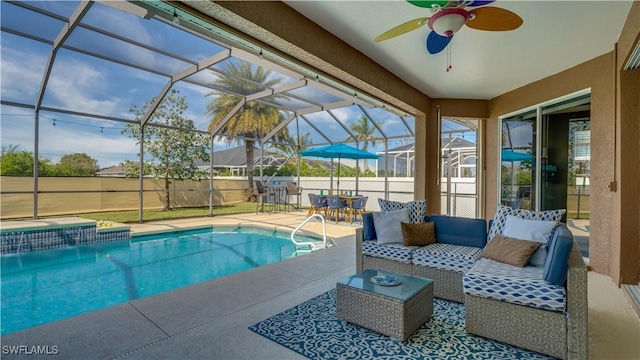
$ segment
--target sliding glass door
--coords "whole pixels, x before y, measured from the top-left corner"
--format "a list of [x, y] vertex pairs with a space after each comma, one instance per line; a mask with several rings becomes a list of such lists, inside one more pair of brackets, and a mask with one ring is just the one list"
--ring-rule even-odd
[[590, 140], [590, 96], [588, 95], [581, 96], [541, 107], [542, 127], [541, 144], [542, 148], [541, 167], [541, 185], [540, 210], [567, 208], [569, 217], [576, 216], [576, 200], [573, 196], [576, 188], [576, 177], [589, 178]]
[[590, 94], [586, 91], [546, 103], [500, 118], [500, 135], [501, 139], [499, 179], [500, 203], [516, 208], [535, 210], [566, 209], [567, 213], [563, 220], [577, 241], [584, 257], [588, 258], [588, 241], [590, 229], [589, 218], [590, 159]]

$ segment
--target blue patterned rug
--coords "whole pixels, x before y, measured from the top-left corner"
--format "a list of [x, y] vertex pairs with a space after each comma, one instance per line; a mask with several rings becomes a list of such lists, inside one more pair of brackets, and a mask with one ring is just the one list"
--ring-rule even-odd
[[464, 324], [465, 314], [464, 305], [438, 299], [434, 299], [434, 313], [430, 321], [424, 324], [404, 343], [336, 318], [336, 291], [332, 290], [252, 326], [249, 329], [310, 359], [487, 359], [553, 359], [546, 356], [466, 333]]

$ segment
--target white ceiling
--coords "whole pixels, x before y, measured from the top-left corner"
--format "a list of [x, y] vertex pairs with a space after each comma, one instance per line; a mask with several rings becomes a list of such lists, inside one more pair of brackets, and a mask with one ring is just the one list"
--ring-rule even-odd
[[506, 9], [518, 14], [524, 22], [520, 29], [504, 32], [492, 32], [475, 30], [465, 26], [456, 34], [451, 42], [452, 70], [447, 72], [447, 50], [433, 56], [426, 51], [425, 42], [430, 29], [426, 26], [395, 38], [378, 43], [372, 41], [376, 36], [406, 21], [430, 15], [430, 10], [414, 6], [402, 0], [388, 1], [285, 1], [288, 5], [360, 51], [411, 85], [433, 98], [490, 99], [509, 91], [559, 72], [611, 51], [619, 36], [633, 1], [497, 1], [489, 5]]

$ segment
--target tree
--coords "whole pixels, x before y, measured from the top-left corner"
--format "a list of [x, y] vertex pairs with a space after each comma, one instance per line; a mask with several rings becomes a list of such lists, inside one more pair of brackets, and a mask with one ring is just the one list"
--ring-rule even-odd
[[[362, 150], [368, 151], [369, 144], [373, 146], [377, 145], [377, 141], [374, 135], [373, 135], [376, 129], [371, 123], [365, 115], [362, 115], [357, 122], [350, 125], [350, 130], [355, 133], [357, 141], [362, 144]], [[368, 169], [368, 161], [366, 158], [364, 161], [364, 166], [365, 170]]]
[[283, 143], [274, 144], [270, 149], [269, 152], [273, 154], [278, 155], [285, 158], [294, 157], [291, 155], [296, 155], [298, 152], [303, 151], [310, 147], [313, 143], [310, 138], [310, 132], [306, 132], [298, 137], [295, 137], [287, 133]]
[[[310, 137], [310, 132], [307, 132], [297, 137], [287, 134], [284, 143], [273, 144], [268, 152], [276, 156], [282, 157], [287, 160], [287, 161], [278, 172], [278, 175], [283, 176], [294, 176], [298, 174], [297, 164], [290, 159], [296, 159], [299, 157], [298, 152], [305, 150], [312, 144]], [[301, 158], [301, 167], [305, 160]], [[302, 168], [299, 173], [302, 175]], [[266, 175], [272, 175], [266, 173]]]
[[94, 176], [97, 171], [99, 170], [98, 161], [85, 153], [73, 153], [62, 156], [60, 160], [53, 168], [53, 172], [55, 176]]
[[305, 162], [301, 164], [301, 176], [318, 177], [326, 177], [330, 176], [330, 170], [319, 161], [311, 161], [308, 163]]
[[[126, 175], [124, 176], [131, 178], [135, 178], [139, 177], [139, 162], [137, 161], [125, 160], [124, 162], [120, 163], [120, 165], [124, 171]], [[151, 176], [152, 174], [150, 163], [146, 162], [143, 165], [143, 176]]]
[[[241, 100], [240, 96], [234, 94], [245, 96], [259, 92], [266, 88], [271, 88], [280, 83], [283, 79], [272, 77], [271, 72], [258, 65], [254, 71], [251, 64], [241, 60], [227, 62], [226, 73], [220, 73], [219, 78], [213, 86], [219, 89], [206, 94], [205, 96], [216, 96], [207, 107], [207, 114], [213, 117], [209, 125], [209, 131], [214, 130]], [[248, 101], [232, 117], [223, 128], [221, 136], [227, 144], [244, 141], [247, 161], [248, 186], [249, 192], [246, 197], [250, 199], [253, 187], [253, 177], [255, 140], [263, 136], [276, 126], [283, 121], [283, 116], [277, 108], [255, 101]], [[277, 134], [275, 139], [280, 140], [288, 135], [286, 128]], [[271, 96], [270, 101], [275, 102], [286, 97], [281, 94]]]
[[[176, 127], [187, 130], [178, 130], [150, 125], [144, 126], [144, 147], [146, 154], [144, 164], [144, 173], [148, 173], [156, 178], [162, 178], [164, 182], [165, 197], [164, 202], [164, 210], [171, 210], [171, 205], [169, 188], [170, 180], [199, 179], [207, 175], [198, 169], [195, 160], [207, 161], [208, 137], [202, 134], [191, 131], [196, 129], [193, 121], [183, 116], [188, 107], [185, 96], [181, 96], [177, 90], [171, 90], [156, 109], [148, 121], [152, 123], [159, 123], [166, 126]], [[139, 122], [148, 111], [155, 98], [140, 106], [133, 105], [130, 110], [135, 116], [135, 120]], [[127, 124], [121, 132], [137, 139], [139, 145], [141, 140], [140, 126], [136, 124]], [[128, 166], [127, 176], [134, 176], [139, 174], [139, 167], [131, 162], [122, 163], [123, 167]]]
[[[14, 145], [10, 144], [7, 146], [2, 146], [0, 154], [0, 175], [11, 176], [33, 176], [34, 158], [33, 153], [28, 151], [18, 151], [20, 145]], [[39, 176], [48, 176], [52, 171], [52, 166], [50, 160], [46, 159], [40, 159], [38, 162], [38, 168]]]

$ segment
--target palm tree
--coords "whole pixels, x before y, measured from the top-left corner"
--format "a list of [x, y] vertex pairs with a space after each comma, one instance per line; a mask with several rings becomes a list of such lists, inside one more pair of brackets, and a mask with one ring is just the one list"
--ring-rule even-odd
[[307, 132], [298, 136], [300, 137], [295, 137], [287, 133], [287, 137], [284, 139], [284, 143], [274, 144], [271, 148], [270, 152], [277, 155], [287, 158], [291, 157], [301, 151], [306, 150], [309, 146], [313, 144], [310, 138], [310, 132]]
[[[369, 145], [375, 146], [378, 142], [374, 135], [373, 135], [376, 129], [370, 122], [366, 116], [362, 115], [358, 121], [350, 125], [350, 130], [355, 133], [357, 141], [362, 144], [362, 150], [368, 151]], [[364, 170], [368, 169], [368, 161], [366, 158], [364, 161]]]
[[[259, 66], [252, 70], [252, 64], [241, 60], [227, 62], [226, 73], [219, 73], [219, 79], [212, 85], [219, 89], [206, 94], [205, 96], [216, 96], [207, 107], [207, 114], [213, 116], [208, 128], [211, 132], [242, 99], [237, 94], [244, 96], [259, 92], [266, 88], [271, 88], [280, 83], [282, 79], [271, 76], [272, 72]], [[248, 195], [250, 199], [253, 187], [254, 149], [256, 140], [262, 137], [283, 120], [283, 115], [277, 108], [257, 101], [248, 101], [239, 110], [222, 129], [219, 136], [223, 138], [228, 145], [235, 141], [239, 143], [244, 139], [247, 163], [248, 187], [249, 191]], [[273, 102], [286, 97], [280, 94], [271, 97]], [[285, 129], [275, 137], [279, 138], [288, 134]]]

